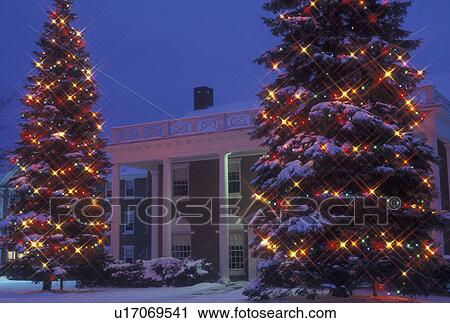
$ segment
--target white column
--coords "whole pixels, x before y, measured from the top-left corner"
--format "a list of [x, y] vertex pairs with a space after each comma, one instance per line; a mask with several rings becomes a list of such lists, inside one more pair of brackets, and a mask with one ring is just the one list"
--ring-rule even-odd
[[[163, 221], [162, 228], [162, 257], [172, 257], [172, 224], [169, 222], [172, 218], [172, 209], [169, 205], [166, 209], [166, 213], [162, 220]], [[163, 190], [162, 194], [165, 199], [172, 200], [172, 169], [171, 164], [169, 159], [165, 159], [163, 162]]]
[[[445, 143], [446, 152], [447, 156], [447, 174], [448, 184], [447, 182], [449, 194], [450, 195], [450, 143]], [[449, 211], [450, 211], [450, 210], [446, 210]], [[450, 196], [448, 197], [450, 198]]]
[[[229, 278], [229, 218], [228, 220], [229, 211], [228, 207], [221, 208], [219, 223], [219, 274], [220, 278]], [[229, 194], [228, 185], [228, 161], [229, 153], [223, 153], [219, 155], [219, 194], [222, 201], [228, 203]]]
[[[440, 172], [438, 163], [432, 163], [433, 181], [437, 195], [436, 195], [431, 202], [431, 206], [433, 209], [440, 210], [442, 209], [441, 198]], [[438, 156], [438, 148], [436, 131], [435, 117], [435, 113], [430, 113], [427, 122], [428, 126], [427, 137], [427, 142], [433, 149], [434, 154]], [[441, 245], [439, 251], [441, 254], [443, 251], [443, 232], [436, 230], [431, 230], [431, 238]]]
[[[248, 251], [248, 280], [251, 281], [255, 280], [257, 277], [257, 273], [256, 269], [258, 261], [258, 259], [252, 256], [252, 252], [251, 248], [247, 245]], [[248, 243], [252, 242], [255, 236], [255, 233], [253, 228], [253, 224], [248, 225]]]
[[120, 258], [120, 233], [121, 217], [120, 194], [120, 164], [114, 164], [112, 168], [112, 204], [111, 231], [111, 251], [113, 258], [119, 260]]
[[[437, 194], [435, 198], [433, 200], [431, 204], [431, 207], [437, 210], [441, 210], [442, 209], [441, 198], [440, 177], [440, 173], [439, 164], [434, 164], [432, 165], [433, 177], [433, 183], [434, 183]], [[435, 154], [437, 155], [438, 153], [437, 137], [435, 133], [431, 133], [427, 138], [427, 143], [432, 147]], [[434, 118], [434, 114], [429, 114], [431, 115], [429, 116]], [[435, 125], [434, 121], [432, 124]]]
[[[151, 232], [151, 258], [154, 259], [160, 257], [160, 223], [158, 215], [159, 208], [156, 202], [152, 207], [152, 216], [151, 225], [152, 223]], [[152, 198], [155, 199], [160, 197], [159, 190], [159, 170], [151, 170], [152, 192]]]
[[[445, 145], [447, 156], [447, 166], [448, 184], [449, 193], [450, 195], [450, 143], [445, 143]], [[444, 232], [442, 232], [441, 249], [440, 248], [441, 254], [442, 254], [448, 258], [450, 258], [450, 254], [445, 254], [445, 250], [444, 246], [446, 237], [448, 239], [449, 237], [444, 234], [445, 230], [449, 230], [447, 226], [445, 229], [444, 227]], [[450, 213], [450, 209], [445, 211], [449, 211]]]

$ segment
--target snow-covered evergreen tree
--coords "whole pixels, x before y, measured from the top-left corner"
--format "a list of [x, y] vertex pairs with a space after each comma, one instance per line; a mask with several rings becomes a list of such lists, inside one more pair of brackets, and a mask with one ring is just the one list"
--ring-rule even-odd
[[[434, 152], [424, 141], [413, 134], [425, 117], [414, 101], [415, 86], [424, 78], [424, 72], [416, 69], [410, 64], [411, 52], [420, 45], [420, 41], [409, 39], [410, 33], [401, 27], [411, 1], [348, 0], [270, 0], [264, 7], [275, 16], [263, 19], [273, 34], [282, 40], [279, 46], [263, 54], [257, 61], [275, 72], [275, 80], [260, 92], [263, 109], [257, 118], [257, 127], [252, 137], [262, 140], [268, 152], [253, 166], [257, 176], [254, 182], [257, 188], [255, 198], [266, 204], [266, 215], [258, 220], [256, 228], [257, 238], [252, 244], [255, 255], [261, 259], [258, 269], [259, 278], [246, 289], [245, 294], [253, 298], [267, 298], [281, 296], [298, 289], [305, 291], [325, 286], [331, 287], [335, 295], [346, 296], [360, 283], [384, 284], [385, 288], [407, 294], [426, 294], [439, 289], [445, 279], [448, 265], [437, 252], [439, 246], [430, 236], [431, 229], [441, 226], [444, 220], [429, 206], [433, 193], [431, 165], [437, 161]], [[288, 201], [286, 197], [310, 197], [320, 203], [333, 197], [345, 203], [354, 198], [366, 198], [369, 205], [384, 197], [393, 204], [400, 197], [399, 210], [394, 204], [389, 209], [388, 224], [377, 222], [376, 217], [368, 217], [362, 224], [360, 208], [357, 212], [357, 220], [350, 221], [356, 202], [346, 207], [331, 208], [331, 214], [339, 218], [339, 226], [311, 203], [295, 208], [296, 201]]]
[[97, 87], [82, 33], [70, 25], [76, 17], [72, 12], [72, 0], [55, 0], [56, 10], [49, 13], [49, 21], [45, 23], [43, 33], [38, 43], [41, 50], [35, 52], [36, 58], [34, 62], [35, 73], [28, 77], [27, 95], [23, 99], [24, 109], [22, 117], [20, 139], [12, 161], [20, 171], [11, 181], [11, 185], [16, 191], [16, 203], [10, 208], [11, 215], [2, 223], [8, 230], [7, 248], [17, 251], [18, 259], [10, 263], [5, 270], [8, 276], [26, 278], [44, 282], [43, 289], [51, 289], [51, 280], [63, 278], [67, 271], [79, 265], [84, 264], [103, 251], [104, 237], [107, 227], [102, 218], [96, 217], [83, 217], [69, 209], [65, 215], [50, 214], [50, 200], [56, 197], [81, 198], [94, 196], [94, 188], [108, 172], [109, 164], [104, 151], [105, 142], [101, 137], [101, 132], [103, 120], [101, 114], [90, 110], [98, 98]]

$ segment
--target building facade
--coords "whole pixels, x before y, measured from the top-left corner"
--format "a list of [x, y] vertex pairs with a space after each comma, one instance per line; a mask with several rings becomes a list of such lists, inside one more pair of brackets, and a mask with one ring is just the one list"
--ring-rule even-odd
[[[254, 279], [256, 260], [251, 257], [247, 245], [253, 234], [247, 227], [247, 216], [259, 209], [253, 197], [251, 165], [264, 153], [258, 142], [250, 139], [249, 133], [254, 127], [254, 119], [258, 111], [257, 105], [248, 104], [231, 105], [225, 108], [208, 106], [214, 102], [212, 98], [196, 98], [195, 102], [202, 102], [201, 106], [195, 106], [195, 111], [185, 118], [114, 128], [112, 132], [112, 143], [108, 147], [113, 163], [110, 192], [114, 205], [111, 220], [111, 253], [115, 258], [127, 261], [171, 256], [179, 258], [189, 257], [206, 259], [214, 265], [213, 278]], [[438, 193], [433, 202], [433, 208], [450, 211], [449, 184], [450, 154], [450, 104], [432, 85], [421, 89], [416, 98], [421, 108], [429, 116], [416, 134], [426, 139], [440, 157], [440, 164], [434, 166], [434, 178]], [[204, 217], [185, 216], [183, 211], [172, 206], [160, 207], [168, 200], [197, 204], [203, 197], [204, 205], [198, 213], [209, 209], [211, 216], [206, 222]], [[133, 205], [124, 206], [120, 196], [131, 199], [135, 197], [154, 197], [148, 209], [151, 216], [147, 219], [138, 218]], [[433, 233], [441, 245], [441, 253], [450, 256], [449, 231]], [[121, 176], [122, 170], [131, 168], [144, 173], [139, 177]], [[198, 87], [194, 95], [212, 95], [212, 89]], [[224, 200], [233, 200], [233, 208], [225, 206]], [[225, 214], [234, 214], [231, 220]]]
[[[15, 174], [15, 170], [10, 170], [4, 174], [0, 179], [0, 222], [8, 215], [8, 210], [10, 205], [14, 203], [15, 199], [15, 195], [14, 191], [9, 186], [9, 181], [11, 177]], [[13, 251], [6, 250], [2, 248], [2, 244], [0, 242], [0, 266], [1, 266], [8, 261], [16, 259], [16, 253]], [[6, 232], [0, 229], [0, 241], [6, 237]]]

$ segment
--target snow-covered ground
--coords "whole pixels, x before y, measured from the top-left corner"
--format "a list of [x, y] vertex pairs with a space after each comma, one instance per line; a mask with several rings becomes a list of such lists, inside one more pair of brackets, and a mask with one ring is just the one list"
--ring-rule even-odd
[[[203, 283], [190, 287], [135, 288], [118, 288], [76, 289], [73, 282], [64, 282], [65, 291], [58, 291], [59, 285], [55, 283], [53, 292], [41, 292], [41, 285], [37, 285], [24, 281], [11, 281], [0, 277], [0, 303], [16, 302], [25, 303], [237, 303], [248, 302], [247, 298], [241, 294], [246, 282], [238, 282], [226, 286], [216, 283]], [[434, 296], [426, 298], [420, 297], [414, 300], [408, 300], [403, 298], [383, 296], [377, 299], [370, 298], [370, 290], [361, 290], [356, 293], [358, 296], [352, 299], [345, 299], [333, 298], [327, 295], [323, 295], [316, 302], [408, 302], [450, 303], [450, 297]], [[312, 302], [298, 296], [277, 300], [283, 302]]]
[[242, 288], [247, 283], [241, 282], [226, 286], [216, 283], [203, 283], [190, 287], [181, 287], [141, 288], [109, 288], [87, 289], [76, 289], [73, 282], [65, 282], [64, 286], [65, 290], [62, 292], [58, 291], [59, 285], [54, 283], [54, 292], [41, 292], [42, 286], [33, 284], [25, 281], [11, 281], [0, 277], [0, 302], [15, 302], [32, 303], [36, 302], [77, 303], [91, 302], [98, 303], [121, 303], [125, 302], [134, 303], [192, 303], [213, 302], [238, 303], [247, 301], [245, 296], [242, 295]]

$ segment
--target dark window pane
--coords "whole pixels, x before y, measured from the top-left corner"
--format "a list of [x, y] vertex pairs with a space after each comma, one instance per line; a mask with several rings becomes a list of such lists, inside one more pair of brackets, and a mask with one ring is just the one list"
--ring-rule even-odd
[[240, 182], [229, 182], [229, 193], [240, 193]]
[[191, 246], [187, 245], [173, 245], [172, 248], [172, 257], [178, 259], [183, 260], [183, 259], [191, 257]]

